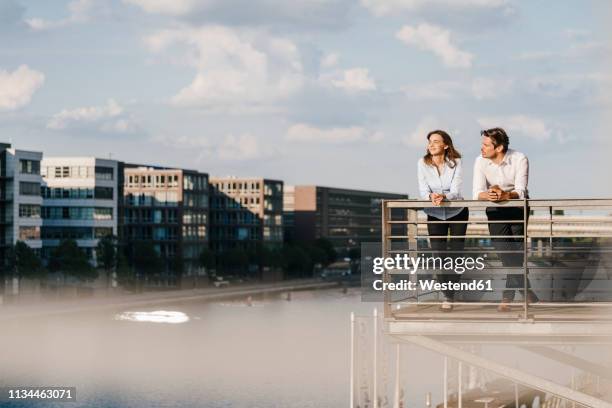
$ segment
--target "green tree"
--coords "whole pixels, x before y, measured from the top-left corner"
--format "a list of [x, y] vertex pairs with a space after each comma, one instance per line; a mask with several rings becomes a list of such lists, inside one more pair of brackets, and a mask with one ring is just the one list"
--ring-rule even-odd
[[97, 264], [105, 270], [107, 288], [110, 288], [111, 279], [111, 275], [116, 272], [118, 257], [118, 240], [116, 236], [112, 235], [106, 235], [99, 240], [96, 251]]
[[331, 241], [325, 238], [319, 238], [314, 241], [314, 246], [319, 248], [324, 251], [326, 255], [325, 262], [323, 262], [324, 266], [328, 265], [336, 260], [338, 255]]
[[134, 267], [139, 276], [152, 276], [160, 274], [164, 268], [164, 263], [163, 261], [155, 249], [154, 244], [150, 241], [136, 241], [133, 246], [133, 259], [132, 259]]
[[133, 290], [136, 282], [135, 277], [134, 270], [130, 266], [128, 262], [127, 257], [119, 250], [117, 257], [117, 268], [116, 268], [118, 284], [131, 290]]
[[285, 269], [290, 277], [303, 277], [311, 275], [313, 268], [313, 264], [311, 259], [306, 250], [300, 246], [296, 245], [288, 245], [283, 248], [283, 265]]
[[198, 259], [199, 261], [199, 266], [205, 268], [206, 271], [208, 271], [215, 268], [216, 264], [215, 254], [208, 248], [204, 248], [201, 252]]
[[8, 257], [9, 270], [12, 270], [15, 275], [20, 279], [25, 278], [41, 278], [45, 276], [46, 272], [43, 267], [40, 259], [36, 252], [23, 241], [19, 241], [9, 250]]
[[70, 276], [81, 282], [89, 280], [95, 280], [98, 276], [98, 272], [94, 269], [90, 263], [86, 253], [78, 246], [75, 240], [67, 239], [60, 242], [59, 246], [52, 251], [49, 262], [49, 270], [62, 272], [66, 276]]
[[23, 241], [18, 241], [13, 247], [9, 256], [9, 261], [11, 265], [11, 268], [19, 278], [40, 278], [45, 275], [45, 271], [40, 260], [38, 254]]

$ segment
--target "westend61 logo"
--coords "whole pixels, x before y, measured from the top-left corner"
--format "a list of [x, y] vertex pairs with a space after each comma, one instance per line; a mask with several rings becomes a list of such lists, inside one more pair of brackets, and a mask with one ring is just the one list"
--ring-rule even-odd
[[[424, 256], [412, 257], [405, 254], [398, 254], [394, 257], [373, 257], [372, 262], [372, 273], [379, 276], [386, 271], [393, 273], [414, 275], [418, 272], [430, 271], [438, 273], [451, 272], [461, 275], [467, 271], [482, 271], [485, 267], [484, 256], [474, 257], [456, 257]], [[371, 282], [372, 288], [376, 291], [390, 290], [409, 291], [419, 289], [428, 291], [435, 290], [464, 290], [473, 291], [492, 290], [491, 280], [472, 280], [468, 282], [441, 282], [431, 279], [421, 279], [416, 282], [405, 279], [395, 282], [385, 282], [381, 279], [376, 279]]]

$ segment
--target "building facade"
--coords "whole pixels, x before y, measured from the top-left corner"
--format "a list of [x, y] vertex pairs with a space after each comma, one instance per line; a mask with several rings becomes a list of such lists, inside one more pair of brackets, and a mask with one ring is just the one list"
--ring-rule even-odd
[[18, 241], [22, 241], [39, 253], [42, 247], [41, 234], [41, 211], [42, 199], [40, 195], [41, 181], [41, 165], [42, 153], [38, 152], [19, 150], [13, 148], [8, 144], [0, 144], [0, 258], [4, 263], [8, 249]]
[[285, 217], [290, 220], [285, 236], [296, 241], [308, 242], [321, 238], [329, 239], [338, 253], [345, 256], [351, 248], [358, 248], [362, 242], [379, 242], [381, 238], [381, 200], [386, 199], [407, 199], [408, 195], [381, 192], [346, 189], [310, 185], [306, 186], [290, 186], [286, 189], [285, 202]]
[[192, 170], [162, 168], [125, 164], [123, 172], [124, 183], [121, 204], [121, 239], [129, 244], [138, 241], [148, 241], [152, 242], [158, 254], [167, 261], [167, 266], [170, 270], [172, 260], [180, 260], [183, 273], [189, 275], [200, 271], [199, 258], [203, 250], [208, 246], [209, 195], [208, 174]]
[[233, 249], [253, 250], [261, 243], [269, 248], [281, 247], [283, 240], [283, 181], [260, 178], [241, 178], [229, 177], [219, 178], [215, 177], [210, 179], [211, 191], [211, 249], [217, 253]]
[[119, 162], [91, 157], [45, 157], [41, 165], [41, 172], [43, 179], [41, 193], [43, 202], [42, 213], [42, 225], [43, 255], [47, 259], [51, 252], [63, 239], [74, 239], [80, 247], [86, 252], [92, 263], [96, 264], [96, 248], [100, 239], [105, 235], [118, 235], [118, 209], [117, 200], [119, 195], [120, 169]]

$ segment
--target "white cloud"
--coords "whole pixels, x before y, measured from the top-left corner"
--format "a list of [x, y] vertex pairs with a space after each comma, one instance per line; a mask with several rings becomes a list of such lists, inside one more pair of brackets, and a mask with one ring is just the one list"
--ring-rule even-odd
[[478, 100], [495, 99], [508, 94], [512, 92], [516, 81], [512, 78], [486, 77], [478, 77], [471, 80], [461, 81], [439, 81], [420, 83], [402, 87], [402, 90], [407, 97], [414, 100], [448, 100], [460, 97], [470, 97]]
[[456, 47], [451, 40], [451, 35], [450, 31], [434, 25], [423, 23], [415, 27], [406, 25], [395, 36], [407, 45], [411, 45], [423, 50], [431, 52], [441, 58], [444, 64], [449, 67], [466, 68], [471, 67], [473, 56], [471, 53], [463, 51]]
[[541, 119], [525, 115], [511, 115], [507, 116], [500, 116], [484, 117], [477, 119], [480, 126], [484, 128], [501, 127], [506, 130], [510, 138], [512, 138], [513, 133], [530, 138], [541, 141], [550, 139], [553, 135], [559, 133], [555, 129], [546, 123]]
[[323, 81], [328, 80], [331, 85], [349, 92], [370, 91], [376, 90], [376, 85], [373, 79], [369, 75], [369, 70], [365, 68], [353, 68], [345, 70], [331, 73], [331, 74], [322, 76]]
[[322, 68], [329, 68], [333, 67], [337, 65], [339, 61], [339, 55], [336, 53], [328, 53], [330, 54], [326, 54], [321, 60], [320, 64]]
[[187, 28], [161, 31], [147, 38], [146, 43], [153, 52], [166, 51], [172, 47], [186, 45], [191, 51], [178, 61], [196, 67], [196, 75], [192, 82], [177, 93], [172, 99], [173, 103], [180, 106], [195, 106], [216, 110], [233, 109], [237, 107], [259, 107], [268, 105], [289, 96], [302, 87], [304, 80], [303, 71], [299, 51], [295, 44], [287, 39], [269, 36], [260, 32], [239, 30], [218, 26], [209, 26], [196, 29]]
[[[187, 14], [195, 10], [198, 4], [198, 2], [194, 0], [123, 0], [125, 3], [134, 5], [142, 8], [145, 12], [155, 14], [161, 14], [175, 16], [179, 16]], [[200, 3], [206, 4], [211, 2], [205, 1]]]
[[342, 144], [363, 141], [374, 143], [381, 141], [384, 137], [383, 132], [375, 132], [359, 126], [326, 128], [320, 128], [302, 123], [292, 125], [287, 131], [286, 139], [291, 142], [313, 143]]
[[441, 120], [433, 116], [425, 116], [417, 125], [415, 129], [410, 133], [401, 139], [405, 145], [413, 147], [422, 147], [424, 151], [427, 144], [427, 139], [426, 137], [429, 132], [436, 129], [443, 129], [447, 128]]
[[448, 100], [466, 93], [467, 87], [464, 82], [454, 81], [433, 81], [435, 82], [419, 83], [402, 87], [402, 90], [408, 98], [416, 100]]
[[320, 28], [336, 30], [347, 25], [349, 12], [354, 5], [354, 0], [298, 0], [286, 1], [252, 0], [248, 1], [240, 0], [122, 0], [126, 3], [137, 6], [148, 13], [166, 15], [198, 25], [211, 23], [232, 26], [265, 26], [284, 27], [290, 30], [308, 28]]
[[472, 95], [477, 99], [481, 100], [488, 99], [495, 99], [502, 95], [508, 94], [512, 89], [514, 82], [512, 78], [486, 78], [475, 78], [472, 83], [471, 88]]
[[76, 127], [93, 126], [101, 131], [109, 133], [131, 133], [136, 131], [137, 127], [133, 119], [124, 112], [124, 108], [113, 99], [109, 99], [105, 106], [82, 107], [69, 110], [65, 109], [55, 115], [47, 122], [47, 128], [55, 130], [59, 130]]
[[230, 135], [232, 134], [226, 136], [223, 141], [217, 148], [217, 154], [220, 159], [225, 160], [235, 160], [237, 161], [259, 159], [265, 156], [270, 156], [273, 152], [272, 150], [266, 151], [263, 150], [257, 138], [249, 133], [245, 133], [238, 136]]
[[39, 18], [25, 19], [26, 24], [33, 30], [37, 31], [58, 28], [73, 24], [80, 24], [89, 22], [95, 17], [105, 16], [110, 14], [110, 7], [106, 0], [73, 0], [67, 5], [69, 14], [66, 18], [58, 20], [47, 20]]
[[167, 134], [159, 135], [151, 139], [154, 143], [159, 143], [170, 148], [188, 150], [193, 153], [197, 153], [198, 161], [205, 160], [209, 161], [216, 159], [227, 161], [237, 161], [254, 160], [272, 157], [278, 154], [277, 148], [270, 146], [262, 146], [259, 139], [250, 133], [243, 133], [238, 135], [228, 134], [218, 142], [211, 141], [208, 137], [200, 136], [171, 135]]
[[26, 65], [21, 65], [12, 72], [0, 70], [0, 110], [14, 110], [23, 107], [29, 103], [33, 94], [41, 87], [44, 82], [45, 78], [44, 74], [38, 71], [31, 69]]
[[457, 10], [474, 9], [491, 9], [500, 10], [505, 13], [512, 13], [512, 8], [507, 0], [361, 0], [361, 4], [377, 16], [394, 15], [400, 12], [416, 12], [434, 8], [435, 9]]
[[152, 142], [160, 143], [170, 147], [192, 149], [201, 149], [199, 148], [207, 149], [211, 147], [211, 144], [208, 138], [200, 136], [171, 135], [164, 134], [166, 135], [160, 135], [152, 138]]

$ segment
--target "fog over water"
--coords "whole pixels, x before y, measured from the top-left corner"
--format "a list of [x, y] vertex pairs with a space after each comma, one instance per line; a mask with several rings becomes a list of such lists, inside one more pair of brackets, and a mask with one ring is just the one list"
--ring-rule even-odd
[[[349, 372], [349, 315], [353, 311], [361, 315], [371, 315], [375, 304], [362, 302], [357, 288], [344, 294], [339, 289], [315, 291], [294, 292], [288, 302], [284, 294], [253, 298], [250, 307], [245, 298], [214, 302], [191, 302], [91, 313], [3, 322], [0, 340], [0, 386], [77, 386], [77, 404], [54, 403], [16, 404], [9, 406], [152, 407], [342, 407], [348, 406]], [[442, 395], [442, 357], [413, 346], [403, 346], [401, 376], [407, 399], [414, 406], [424, 406], [425, 392], [432, 391], [434, 404], [439, 402]], [[567, 380], [569, 370], [560, 364], [552, 363], [534, 365], [532, 355], [525, 351], [501, 352], [499, 346], [482, 351], [513, 367], [528, 368], [534, 373], [559, 381]], [[390, 364], [385, 370], [392, 374], [395, 368]], [[389, 374], [384, 380], [393, 383]]]

